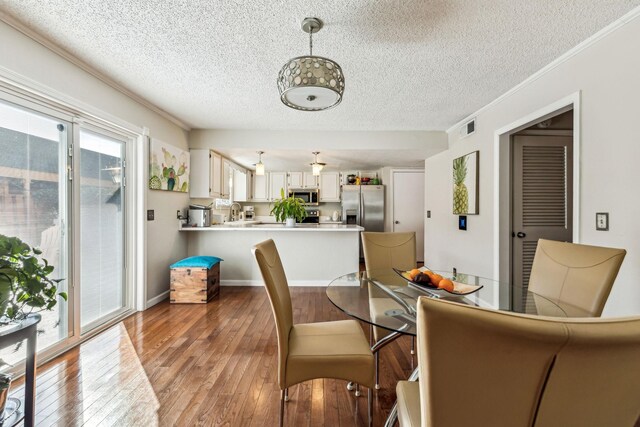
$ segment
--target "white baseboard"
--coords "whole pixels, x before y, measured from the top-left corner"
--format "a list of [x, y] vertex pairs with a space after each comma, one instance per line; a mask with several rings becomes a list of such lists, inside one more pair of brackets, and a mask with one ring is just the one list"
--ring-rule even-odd
[[169, 290], [168, 290], [153, 298], [149, 299], [146, 303], [146, 309], [147, 309], [159, 303], [168, 298], [169, 298]]
[[[331, 280], [304, 281], [302, 280], [292, 280], [288, 282], [290, 287], [327, 287]], [[257, 286], [261, 287], [264, 286], [264, 282], [260, 280], [221, 280], [221, 286]]]

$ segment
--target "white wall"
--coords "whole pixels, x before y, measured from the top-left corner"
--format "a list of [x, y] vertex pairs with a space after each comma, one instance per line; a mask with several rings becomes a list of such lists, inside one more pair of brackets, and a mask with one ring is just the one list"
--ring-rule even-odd
[[[133, 100], [0, 20], [0, 75], [11, 78], [13, 75], [33, 88], [46, 88], [47, 92], [57, 94], [57, 98], [80, 108], [86, 107], [106, 119], [119, 119], [138, 127], [148, 127], [151, 136], [187, 150], [188, 133], [170, 121]], [[147, 300], [168, 290], [169, 280], [169, 264], [187, 255], [187, 237], [177, 232], [176, 210], [188, 206], [188, 195], [156, 191], [147, 191], [147, 209], [155, 209], [155, 221], [147, 223]]]
[[[457, 267], [461, 271], [474, 272], [494, 278], [494, 216], [495, 181], [494, 146], [495, 131], [574, 93], [581, 91], [580, 164], [580, 192], [578, 242], [588, 244], [625, 248], [628, 252], [605, 309], [605, 316], [640, 314], [640, 238], [638, 186], [640, 182], [640, 133], [637, 129], [640, 97], [640, 14], [637, 9], [629, 21], [532, 80], [477, 113], [476, 133], [460, 140], [457, 127], [449, 132], [449, 150], [428, 159], [425, 164], [427, 206], [432, 212], [432, 218], [426, 221], [427, 264], [439, 268]], [[457, 217], [452, 214], [452, 159], [475, 150], [480, 150], [480, 215], [468, 217], [468, 231], [457, 231]], [[595, 231], [595, 212], [610, 212], [610, 231]]]

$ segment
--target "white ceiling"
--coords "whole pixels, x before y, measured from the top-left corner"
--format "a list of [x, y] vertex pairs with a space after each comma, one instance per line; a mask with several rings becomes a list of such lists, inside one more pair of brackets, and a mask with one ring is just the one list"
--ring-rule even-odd
[[[198, 0], [182, 1], [148, 0], [127, 1], [115, 0], [0, 0], [0, 8], [112, 79], [195, 128], [240, 129], [443, 130], [477, 110], [594, 33], [640, 4], [640, 0], [410, 0], [398, 1], [342, 0], [308, 1], [286, 0]], [[342, 67], [347, 81], [343, 103], [332, 110], [312, 113], [291, 110], [280, 103], [275, 79], [280, 68], [291, 57], [308, 53], [308, 36], [300, 30], [300, 22], [306, 15], [322, 18], [326, 27], [314, 38], [314, 53], [337, 61]]]

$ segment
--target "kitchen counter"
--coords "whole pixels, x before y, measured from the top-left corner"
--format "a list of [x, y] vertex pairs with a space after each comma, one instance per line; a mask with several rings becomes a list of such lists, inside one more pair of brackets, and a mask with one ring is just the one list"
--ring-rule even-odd
[[202, 228], [182, 228], [188, 239], [188, 256], [204, 255], [220, 257], [224, 260], [221, 265], [221, 286], [263, 286], [263, 281], [252, 251], [253, 245], [272, 238], [278, 249], [290, 286], [326, 286], [335, 278], [358, 270], [360, 233], [364, 228], [356, 225], [334, 224], [298, 224], [294, 227], [287, 227], [283, 224], [248, 223], [236, 224], [231, 223]]
[[196, 231], [200, 232], [209, 231], [241, 231], [274, 230], [290, 232], [322, 232], [326, 231], [339, 232], [355, 232], [364, 231], [363, 227], [351, 224], [347, 225], [339, 223], [307, 224], [298, 224], [294, 227], [287, 227], [283, 224], [258, 224], [254, 223], [244, 224], [239, 224], [227, 223], [225, 224], [213, 225], [209, 227], [185, 227], [180, 229], [180, 231]]

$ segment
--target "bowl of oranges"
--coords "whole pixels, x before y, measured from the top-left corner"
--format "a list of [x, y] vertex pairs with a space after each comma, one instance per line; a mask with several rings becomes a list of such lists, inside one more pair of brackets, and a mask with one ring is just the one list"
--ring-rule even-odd
[[412, 284], [434, 290], [444, 291], [454, 295], [467, 295], [475, 292], [482, 288], [482, 286], [473, 285], [457, 282], [451, 278], [445, 277], [424, 267], [405, 271], [394, 268], [394, 271]]

